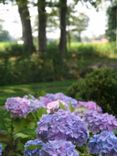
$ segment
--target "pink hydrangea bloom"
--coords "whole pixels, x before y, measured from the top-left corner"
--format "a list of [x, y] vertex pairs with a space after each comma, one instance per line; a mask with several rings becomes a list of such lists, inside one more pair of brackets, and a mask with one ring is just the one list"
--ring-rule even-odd
[[53, 101], [47, 104], [47, 108], [48, 112], [49, 113], [53, 112], [59, 109], [61, 104], [66, 107], [67, 107], [67, 105], [64, 101], [60, 100], [55, 100], [57, 101]]
[[102, 111], [101, 107], [96, 104], [95, 102], [91, 101], [86, 101], [88, 102], [84, 101], [78, 101], [78, 104], [75, 110], [75, 113], [81, 117], [83, 117], [87, 112], [88, 111], [95, 111], [99, 113], [102, 113]]
[[100, 108], [94, 101], [86, 101], [88, 102], [82, 101], [78, 101], [78, 107], [84, 107], [85, 109], [92, 110], [99, 112], [102, 112], [101, 106]]

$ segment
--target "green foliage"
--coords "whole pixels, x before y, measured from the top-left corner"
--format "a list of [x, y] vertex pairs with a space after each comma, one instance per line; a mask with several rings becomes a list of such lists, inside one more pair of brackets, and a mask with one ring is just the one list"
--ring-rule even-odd
[[89, 60], [90, 58], [91, 57], [103, 57], [112, 58], [116, 58], [117, 56], [117, 51], [116, 44], [115, 42], [107, 43], [84, 43], [74, 42], [72, 43], [71, 44], [69, 50], [71, 52], [76, 52], [82, 57], [86, 57], [87, 59], [87, 56]]
[[115, 2], [115, 5], [109, 7], [107, 11], [108, 21], [106, 33], [107, 36], [110, 41], [115, 41], [116, 39], [116, 26], [117, 28], [116, 23], [117, 18], [116, 15], [117, 17], [116, 11], [117, 13], [117, 5]]
[[88, 23], [89, 19], [88, 16], [83, 13], [81, 13], [77, 15], [75, 13], [75, 16], [73, 11], [73, 15], [71, 12], [69, 19], [68, 17], [68, 25], [69, 27], [68, 31], [68, 35], [71, 35], [72, 38], [78, 41], [81, 41], [81, 34], [85, 29], [86, 31], [87, 26], [88, 28]]
[[89, 74], [83, 79], [82, 79], [78, 82], [72, 85], [68, 90], [68, 94], [73, 97], [75, 97], [79, 99], [88, 100], [92, 100], [97, 102], [97, 104], [99, 104], [106, 113], [106, 111], [115, 114], [117, 114], [117, 79], [117, 70], [114, 70], [106, 68], [102, 68], [102, 69], [97, 70]]
[[88, 44], [82, 44], [78, 46], [77, 51], [77, 52], [79, 55], [79, 56], [83, 57], [81, 56], [86, 57], [90, 57], [95, 56], [95, 57], [100, 54], [97, 53], [97, 49], [96, 46], [90, 45], [92, 44], [86, 45]]
[[0, 44], [0, 58], [4, 58], [15, 57], [25, 55], [27, 55], [26, 50], [23, 45], [20, 45], [14, 42], [3, 42], [1, 43]]
[[24, 144], [26, 141], [32, 139], [30, 138], [35, 138], [35, 130], [37, 126], [37, 123], [42, 115], [47, 113], [47, 110], [43, 108], [40, 109], [38, 109], [37, 112], [30, 113], [26, 118], [17, 118], [10, 116], [10, 115], [6, 110], [2, 109], [2, 111], [0, 108], [0, 115], [1, 119], [0, 126], [0, 140], [4, 145], [5, 146], [3, 151], [4, 155], [8, 154], [8, 150], [12, 153], [8, 155], [10, 156], [15, 154], [13, 153], [17, 153], [19, 154], [23, 152]]
[[[23, 55], [19, 53], [23, 53], [22, 48], [21, 46], [17, 47], [20, 50], [14, 50], [13, 54], [11, 54], [12, 52], [5, 53], [1, 54], [2, 59], [0, 61], [0, 83], [1, 85], [8, 84], [13, 84], [35, 82], [44, 81], [63, 80], [63, 79], [72, 78], [73, 80], [73, 76], [67, 71], [69, 71], [67, 63], [65, 62], [66, 58], [65, 59], [63, 64], [61, 64], [61, 59], [59, 53], [55, 51], [55, 50], [51, 48], [51, 52], [48, 54], [42, 55], [44, 56], [35, 53], [29, 56], [28, 56], [24, 54]], [[17, 48], [14, 46], [13, 45], [13, 49]], [[9, 57], [9, 55], [12, 55], [12, 57]], [[3, 56], [4, 54], [4, 58]], [[48, 50], [49, 52], [49, 49]]]
[[109, 59], [112, 58], [117, 58], [117, 54], [116, 53], [117, 51], [114, 43], [110, 44], [86, 44], [72, 43], [70, 48], [69, 49], [69, 53], [64, 58], [62, 63], [61, 61], [61, 57], [58, 51], [57, 47], [57, 43], [51, 41], [48, 45], [47, 52], [43, 56], [37, 53], [33, 53], [32, 55], [28, 56], [24, 49], [22, 45], [12, 44], [11, 45], [7, 43], [5, 46], [2, 42], [2, 46], [0, 43], [0, 85], [14, 84], [36, 82], [54, 81], [61, 80], [78, 78], [81, 76], [85, 76], [85, 74], [93, 70], [93, 66], [96, 66], [98, 69], [98, 64], [101, 64], [101, 66], [107, 66], [111, 65], [110, 62], [112, 62], [112, 64], [116, 65], [115, 61], [117, 60], [115, 59]]
[[[12, 44], [8, 46], [7, 45], [5, 51], [7, 51], [7, 53], [11, 56], [17, 56], [26, 55], [27, 54], [25, 48], [23, 47], [24, 46], [16, 43], [14, 43]], [[26, 54], [25, 55], [25, 53], [26, 53]]]

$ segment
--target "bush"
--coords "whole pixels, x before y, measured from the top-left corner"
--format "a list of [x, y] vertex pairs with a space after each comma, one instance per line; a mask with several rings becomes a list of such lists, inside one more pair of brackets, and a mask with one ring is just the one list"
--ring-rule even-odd
[[28, 55], [26, 49], [24, 49], [23, 45], [19, 45], [15, 43], [5, 43], [0, 44], [0, 85], [15, 84], [22, 83], [26, 83], [44, 81], [48, 81], [70, 79], [77, 79], [80, 77], [85, 77], [86, 74], [94, 70], [103, 66], [110, 66], [115, 67], [116, 63], [111, 58], [111, 60], [106, 57], [111, 54], [112, 54], [116, 56], [116, 53], [112, 52], [113, 50], [114, 44], [113, 47], [109, 44], [78, 44], [79, 43], [74, 44], [74, 48], [71, 44], [71, 48], [67, 50], [69, 51], [62, 61], [61, 62], [61, 57], [59, 52], [58, 51], [57, 42], [52, 42], [52, 41], [48, 43], [46, 53], [42, 55], [38, 53], [34, 52], [33, 53]]
[[95, 46], [88, 44], [90, 45], [86, 44], [87, 45], [83, 44], [85, 45], [82, 44], [78, 46], [80, 47], [77, 48], [77, 51], [80, 56], [86, 57], [90, 58], [88, 57], [94, 57], [99, 56], [99, 53], [98, 55], [97, 50]]
[[1, 48], [0, 46], [0, 58], [12, 57], [17, 56], [26, 55], [27, 54], [25, 49], [23, 45], [20, 45], [16, 43], [8, 43], [10, 44], [6, 44]]
[[71, 79], [75, 78], [73, 74], [68, 71], [70, 71], [70, 67], [68, 67], [67, 63], [61, 64], [59, 55], [56, 55], [59, 57], [56, 57], [50, 58], [46, 56], [42, 56], [38, 54], [33, 54], [29, 56], [24, 56], [8, 58], [8, 57], [5, 58], [0, 60], [0, 85], [15, 84], [27, 83], [34, 82], [41, 82], [58, 80]]
[[83, 79], [82, 79], [78, 82], [74, 84], [69, 88], [68, 89], [67, 94], [73, 97], [80, 98], [86, 100], [91, 100], [95, 101], [102, 107], [104, 111], [110, 112], [114, 114], [117, 114], [117, 70], [110, 69], [105, 68], [99, 69], [89, 74]]

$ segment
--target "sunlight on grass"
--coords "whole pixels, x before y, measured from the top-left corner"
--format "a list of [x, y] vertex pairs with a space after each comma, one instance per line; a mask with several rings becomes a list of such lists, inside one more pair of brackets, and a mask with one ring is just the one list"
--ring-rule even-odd
[[7, 42], [0, 42], [0, 50], [5, 50], [5, 48], [11, 44], [13, 43]]
[[72, 42], [70, 45], [70, 50], [73, 51], [77, 51], [75, 52], [79, 51], [79, 47], [81, 49], [82, 48], [85, 52], [85, 48], [91, 48], [92, 47], [94, 49], [95, 53], [99, 54], [103, 56], [105, 56], [109, 58], [117, 58], [117, 49], [115, 43], [84, 43]]

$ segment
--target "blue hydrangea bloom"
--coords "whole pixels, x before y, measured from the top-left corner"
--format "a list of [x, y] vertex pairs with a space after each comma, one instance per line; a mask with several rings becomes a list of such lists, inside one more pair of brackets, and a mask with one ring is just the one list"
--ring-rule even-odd
[[117, 118], [114, 116], [107, 113], [99, 113], [95, 111], [89, 111], [85, 114], [84, 119], [85, 121], [88, 125], [89, 130], [93, 133], [97, 133], [103, 131], [107, 131], [105, 130], [110, 131], [117, 129]]
[[39, 155], [42, 145], [43, 147], [43, 142], [37, 139], [33, 140], [30, 140], [25, 143], [24, 148], [24, 155], [27, 156], [41, 156]]
[[47, 104], [53, 101], [60, 100], [64, 102], [64, 103], [71, 104], [75, 107], [76, 107], [78, 102], [77, 101], [77, 100], [71, 97], [67, 96], [62, 93], [58, 93], [54, 94], [47, 94], [44, 96], [40, 97], [40, 100], [39, 100], [41, 104], [45, 105], [46, 107], [47, 105]]
[[48, 143], [44, 144], [44, 145], [40, 153], [40, 156], [79, 156], [78, 152], [75, 150], [75, 147], [71, 142], [67, 141], [60, 140], [57, 140], [53, 141], [49, 141]]
[[113, 132], [105, 131], [104, 131], [99, 134], [93, 136], [90, 140], [88, 146], [89, 146], [89, 150], [91, 154], [100, 154], [102, 156], [117, 156], [117, 138], [114, 134]]
[[0, 144], [0, 156], [2, 156], [2, 144]]
[[66, 140], [70, 141], [74, 144], [81, 146], [86, 143], [86, 142], [88, 138], [88, 134], [86, 126], [84, 122], [81, 118], [77, 116], [73, 113], [71, 113], [68, 111], [59, 110], [59, 111], [53, 114], [44, 115], [38, 123], [37, 132], [37, 136], [45, 142], [51, 140]]

